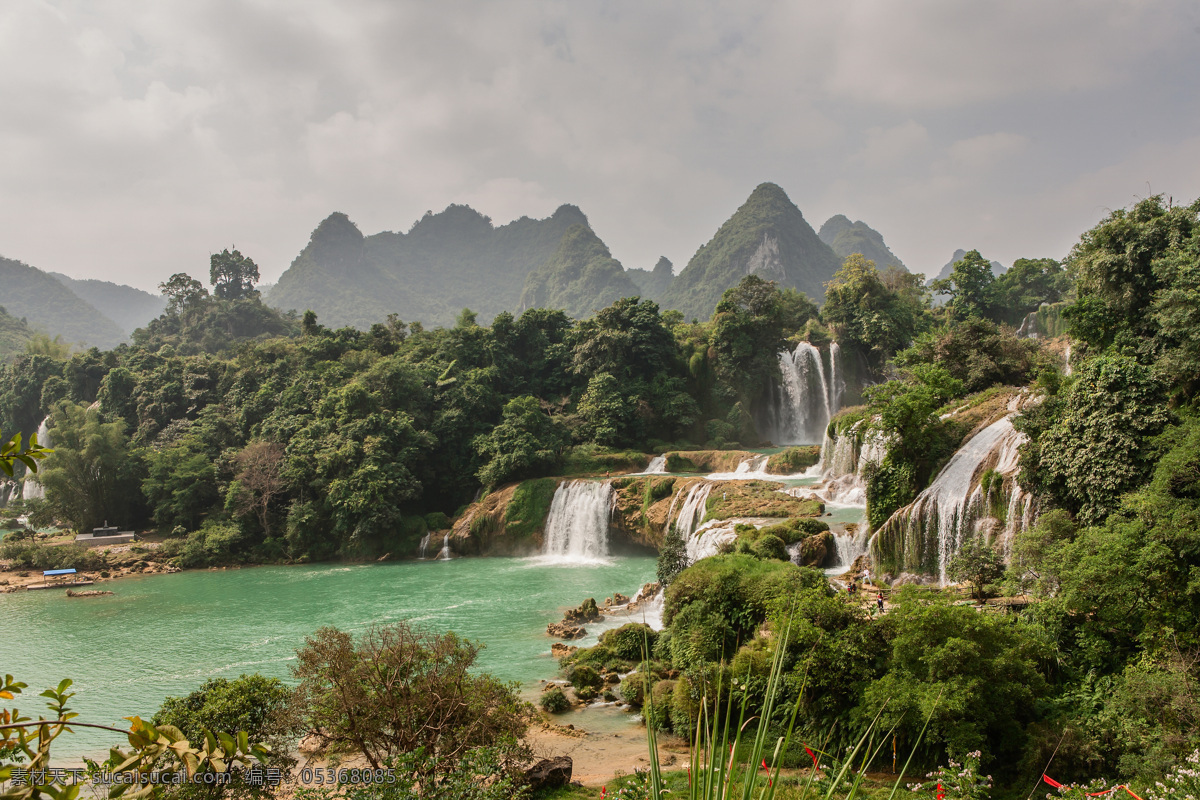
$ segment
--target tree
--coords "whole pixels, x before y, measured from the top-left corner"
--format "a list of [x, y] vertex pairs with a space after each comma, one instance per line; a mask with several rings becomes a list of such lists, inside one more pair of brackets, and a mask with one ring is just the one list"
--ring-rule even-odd
[[665, 588], [689, 565], [688, 561], [686, 544], [677, 526], [673, 522], [664, 536], [664, 541], [657, 560], [656, 576], [660, 584]]
[[568, 443], [565, 431], [541, 409], [536, 398], [524, 395], [510, 401], [504, 406], [502, 422], [489, 433], [475, 438], [474, 449], [489, 461], [477, 473], [484, 487], [493, 487], [505, 482], [549, 473], [558, 463], [563, 448]]
[[972, 586], [972, 596], [982, 605], [985, 599], [987, 587], [999, 580], [1004, 573], [1003, 560], [993, 547], [979, 539], [971, 539], [963, 544], [958, 551], [947, 563], [947, 576], [956, 583], [967, 582]]
[[238, 472], [236, 480], [236, 490], [231, 487], [231, 495], [234, 499], [234, 510], [240, 514], [254, 513], [261, 527], [265, 538], [269, 538], [271, 534], [270, 516], [271, 502], [287, 487], [282, 472], [286, 449], [279, 443], [260, 440], [249, 444], [234, 459]]
[[106, 522], [129, 523], [135, 499], [140, 497], [136, 472], [137, 464], [131, 460], [124, 422], [103, 423], [98, 412], [83, 405], [64, 402], [55, 408], [51, 416], [51, 427], [55, 451], [46, 463], [39, 480], [45, 489], [48, 510], [56, 517], [68, 523], [77, 531], [87, 531]]
[[200, 282], [185, 273], [175, 273], [165, 282], [159, 284], [159, 289], [167, 299], [167, 310], [169, 314], [178, 315], [197, 307], [209, 296], [208, 292]]
[[950, 277], [942, 280], [935, 280], [932, 285], [934, 291], [950, 294], [949, 306], [954, 316], [961, 319], [973, 316], [987, 316], [993, 306], [993, 286], [995, 279], [989, 262], [976, 250], [971, 250], [965, 254], [963, 258], [954, 264]]
[[881, 275], [873, 262], [858, 254], [851, 254], [826, 285], [825, 303], [821, 311], [821, 318], [834, 329], [838, 341], [845, 345], [852, 345], [882, 361], [908, 345], [926, 322], [926, 309], [929, 301], [928, 292], [918, 279], [908, 273], [892, 269]]
[[210, 259], [210, 282], [214, 288], [214, 296], [223, 299], [238, 299], [258, 293], [253, 288], [260, 278], [258, 267], [252, 260], [235, 249], [231, 252], [226, 248], [221, 253], [212, 255]]
[[524, 756], [528, 751], [522, 743], [532, 708], [517, 697], [514, 684], [505, 684], [487, 674], [470, 673], [481, 647], [450, 633], [435, 635], [403, 622], [370, 629], [355, 642], [349, 634], [331, 627], [320, 628], [298, 651], [292, 674], [299, 680], [295, 698], [302, 715], [315, 734], [327, 743], [353, 748], [364, 755], [373, 768], [380, 768], [389, 757], [422, 749], [432, 760], [424, 765], [431, 779], [450, 772], [475, 749], [493, 745], [504, 748], [509, 757]]
[[22, 463], [30, 472], [37, 473], [37, 461], [45, 458], [54, 451], [38, 444], [36, 432], [31, 434], [28, 446], [21, 448], [22, 436], [19, 432], [6, 440], [0, 435], [0, 468], [10, 479], [14, 474], [13, 466], [17, 463]]

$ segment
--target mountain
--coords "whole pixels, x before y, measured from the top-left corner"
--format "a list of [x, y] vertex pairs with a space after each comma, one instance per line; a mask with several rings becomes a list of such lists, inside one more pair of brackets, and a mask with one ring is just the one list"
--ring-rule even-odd
[[4, 307], [0, 305], [0, 363], [10, 362], [14, 357], [25, 352], [28, 344], [33, 335], [25, 321], [10, 315]]
[[137, 328], [145, 326], [148, 322], [162, 314], [166, 306], [165, 298], [129, 286], [93, 279], [74, 279], [59, 273], [49, 273], [79, 297], [90, 304], [122, 328], [127, 335]]
[[756, 188], [745, 203], [721, 227], [710, 241], [700, 248], [663, 294], [661, 300], [663, 307], [681, 310], [688, 318], [707, 319], [713, 312], [723, 292], [741, 281], [744, 276], [755, 273], [784, 287], [797, 289], [819, 303], [824, 298], [824, 286], [841, 264], [841, 260], [819, 237], [781, 188], [772, 183], [763, 183]]
[[[935, 277], [928, 280], [927, 283], [931, 283], [934, 280], [943, 280], [949, 278], [953, 270], [954, 264], [960, 260], [966, 255], [967, 251], [960, 248], [956, 249], [951, 259], [940, 271]], [[1008, 270], [998, 261], [991, 261], [990, 263], [993, 276], [998, 277]]]
[[638, 286], [640, 295], [644, 298], [657, 301], [667, 289], [674, 277], [673, 266], [669, 259], [662, 255], [658, 261], [652, 271], [635, 268], [628, 269], [625, 274]]
[[462, 308], [471, 308], [484, 325], [502, 310], [518, 311], [528, 275], [554, 257], [566, 232], [574, 225], [587, 226], [587, 218], [577, 206], [562, 205], [548, 218], [537, 220], [525, 217], [496, 228], [489, 219], [465, 205], [452, 205], [438, 214], [428, 213], [406, 233], [384, 232], [365, 237], [345, 214], [335, 212], [317, 226], [305, 248], [266, 296], [266, 302], [280, 309], [314, 310], [322, 324], [334, 327], [348, 325], [365, 328], [395, 312], [403, 321], [419, 321], [428, 326], [451, 326]]
[[15, 260], [0, 258], [0, 297], [10, 315], [25, 318], [29, 326], [53, 336], [60, 335], [69, 344], [89, 347], [112, 348], [126, 339], [126, 335], [118, 325], [50, 274]]
[[582, 319], [620, 299], [641, 295], [639, 287], [630, 278], [620, 263], [614, 259], [605, 244], [586, 225], [578, 224], [568, 229], [555, 253], [527, 276], [520, 300], [521, 309], [538, 307], [560, 309], [573, 317]]
[[893, 265], [906, 269], [902, 261], [887, 247], [882, 235], [861, 221], [851, 222], [846, 216], [838, 214], [832, 217], [821, 226], [818, 236], [825, 243], [843, 260], [852, 254], [859, 253], [876, 264], [877, 268], [881, 271]]

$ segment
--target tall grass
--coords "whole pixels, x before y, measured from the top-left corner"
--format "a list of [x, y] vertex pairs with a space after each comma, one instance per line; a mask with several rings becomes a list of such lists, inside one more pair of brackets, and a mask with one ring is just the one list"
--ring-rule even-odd
[[[735, 725], [733, 717], [734, 703], [731, 691], [720, 721], [724, 669], [717, 670], [716, 687], [706, 684], [691, 742], [688, 791], [687, 800], [773, 800], [779, 787], [783, 753], [787, 753], [793, 740], [807, 678], [806, 672], [787, 721], [786, 732], [770, 745], [771, 728], [784, 677], [784, 659], [790, 637], [792, 616], [789, 612], [787, 624], [775, 648], [763, 706], [758, 714], [748, 716], [748, 692], [743, 694]], [[886, 701], [845, 759], [837, 759], [822, 746], [815, 751], [833, 764], [808, 770], [797, 800], [809, 798], [853, 800], [859, 795], [868, 765], [874, 761], [895, 730], [880, 731], [878, 726]], [[653, 693], [648, 684], [645, 693], [649, 763], [649, 800], [663, 800], [664, 795], [677, 796], [666, 791], [658, 755], [657, 732], [652, 711]], [[894, 799], [938, 705], [935, 701], [892, 789], [889, 800]], [[769, 765], [764, 754], [771, 749]], [[713, 699], [709, 695], [709, 688], [716, 690]], [[828, 732], [823, 741], [828, 742], [831, 737]], [[766, 764], [765, 776], [759, 769]], [[648, 672], [648, 663], [642, 666]]]

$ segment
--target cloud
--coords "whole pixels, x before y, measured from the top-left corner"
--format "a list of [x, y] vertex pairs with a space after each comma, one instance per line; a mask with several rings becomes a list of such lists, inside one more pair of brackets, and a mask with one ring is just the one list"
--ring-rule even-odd
[[563, 201], [580, 205], [616, 257], [631, 266], [651, 266], [662, 253], [681, 266], [762, 180], [779, 182], [816, 226], [830, 213], [846, 213], [879, 228], [905, 261], [942, 263], [954, 248], [985, 239], [1019, 251], [1050, 240], [1028, 209], [1076, 226], [1049, 198], [1093, 206], [1088, 190], [1110, 196], [1113, 186], [1157, 170], [1165, 157], [1185, 159], [1200, 123], [1186, 78], [1197, 70], [1197, 12], [1183, 0], [1150, 5], [1116, 0], [966, 4], [944, 0], [773, 3], [759, 0], [633, 4], [466, 0], [453, 6], [389, 0], [204, 0], [181, 4], [15, 0], [0, 8], [0, 108], [0, 182], [0, 251], [42, 267], [151, 287], [180, 268], [203, 274], [208, 254], [235, 241], [272, 280], [292, 261], [316, 224], [332, 210], [346, 211], [367, 232], [406, 229], [426, 211], [465, 201], [502, 222], [523, 215], [545, 215]]

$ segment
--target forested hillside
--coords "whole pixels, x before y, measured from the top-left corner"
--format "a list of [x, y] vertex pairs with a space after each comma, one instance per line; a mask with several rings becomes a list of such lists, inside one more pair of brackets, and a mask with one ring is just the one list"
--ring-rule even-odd
[[661, 296], [662, 306], [681, 311], [688, 318], [707, 319], [724, 291], [736, 285], [744, 276], [752, 274], [777, 283], [780, 287], [798, 290], [818, 303], [824, 298], [824, 283], [831, 279], [841, 260], [819, 237], [781, 188], [774, 184], [764, 183], [757, 187], [744, 204], [721, 227], [710, 241], [701, 247]]
[[903, 262], [888, 248], [881, 234], [862, 221], [851, 222], [846, 216], [838, 214], [832, 217], [821, 226], [818, 236], [825, 243], [843, 260], [853, 254], [857, 253], [876, 263], [881, 270], [893, 265], [905, 270]]
[[652, 270], [633, 268], [627, 269], [627, 275], [638, 287], [640, 293], [645, 299], [659, 300], [674, 278], [673, 263], [663, 255], [656, 263]]
[[79, 297], [94, 307], [109, 319], [116, 323], [127, 335], [160, 315], [165, 307], [165, 301], [161, 295], [152, 294], [129, 286], [93, 279], [74, 279], [59, 273], [49, 273]]
[[26, 352], [27, 346], [33, 335], [25, 322], [9, 314], [4, 307], [0, 305], [0, 362], [9, 362], [18, 355]]
[[528, 274], [520, 300], [519, 309], [538, 308], [561, 309], [574, 318], [588, 317], [621, 298], [638, 296], [641, 292], [618, 261], [613, 258], [604, 243], [585, 225], [577, 225], [568, 229], [555, 253], [544, 263]]
[[9, 313], [17, 317], [25, 318], [30, 326], [54, 336], [59, 335], [69, 344], [107, 348], [116, 346], [126, 335], [118, 325], [50, 274], [15, 260], [0, 258], [0, 297]]

